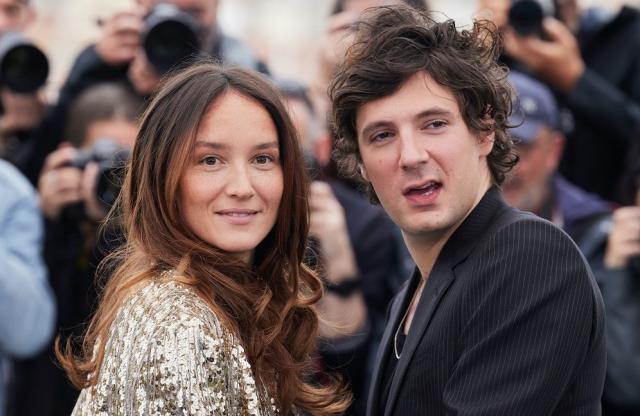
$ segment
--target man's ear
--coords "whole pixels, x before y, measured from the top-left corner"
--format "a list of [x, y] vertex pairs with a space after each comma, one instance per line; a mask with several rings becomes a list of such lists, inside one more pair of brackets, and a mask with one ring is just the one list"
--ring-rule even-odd
[[359, 170], [361, 175], [365, 181], [370, 182], [370, 180], [367, 174], [366, 169], [362, 163], [363, 162], [359, 162], [358, 165]]
[[487, 134], [483, 134], [479, 136], [479, 142], [478, 142], [480, 150], [481, 155], [488, 156], [491, 152], [493, 148], [495, 141], [495, 131]]

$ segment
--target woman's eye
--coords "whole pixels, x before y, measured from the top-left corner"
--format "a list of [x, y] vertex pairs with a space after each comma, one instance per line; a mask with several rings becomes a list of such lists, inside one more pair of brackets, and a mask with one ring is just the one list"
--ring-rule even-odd
[[202, 163], [208, 166], [215, 166], [217, 163], [218, 165], [218, 158], [213, 156], [209, 156], [202, 159]]
[[270, 163], [274, 161], [274, 159], [272, 156], [266, 155], [260, 155], [255, 158], [256, 163], [263, 165]]

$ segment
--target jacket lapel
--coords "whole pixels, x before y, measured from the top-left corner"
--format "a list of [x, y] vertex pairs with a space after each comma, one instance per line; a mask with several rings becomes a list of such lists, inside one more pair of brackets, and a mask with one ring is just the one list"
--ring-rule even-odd
[[367, 416], [375, 416], [379, 415], [381, 392], [382, 387], [380, 384], [386, 368], [387, 359], [393, 351], [393, 339], [395, 331], [405, 311], [420, 280], [420, 273], [416, 270], [413, 275], [408, 284], [397, 296], [392, 303], [388, 318], [380, 345], [377, 352], [375, 363], [377, 363], [374, 369], [367, 402]]
[[[409, 365], [438, 305], [444, 294], [454, 279], [454, 274], [448, 264], [444, 264], [435, 266], [427, 280], [413, 318], [410, 330], [401, 353], [392, 382], [385, 409], [385, 415], [390, 415], [398, 397], [401, 385]], [[399, 309], [403, 316], [408, 305], [403, 309]], [[397, 322], [393, 329], [394, 334], [397, 327]]]

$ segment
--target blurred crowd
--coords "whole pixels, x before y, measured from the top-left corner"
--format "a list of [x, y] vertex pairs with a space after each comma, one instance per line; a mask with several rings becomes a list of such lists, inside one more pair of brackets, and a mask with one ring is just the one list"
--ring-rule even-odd
[[[101, 21], [101, 37], [77, 56], [55, 102], [45, 102], [41, 90], [48, 73], [47, 57], [23, 35], [37, 12], [31, 0], [0, 0], [0, 303], [0, 415], [69, 415], [78, 395], [54, 360], [55, 337], [63, 342], [82, 335], [109, 271], [98, 267], [102, 259], [123, 242], [116, 227], [102, 227], [117, 196], [119, 180], [137, 136], [137, 122], [148, 99], [165, 74], [185, 64], [194, 55], [210, 56], [223, 63], [257, 70], [273, 80], [288, 104], [313, 181], [310, 190], [310, 238], [307, 260], [325, 282], [325, 295], [317, 306], [322, 319], [316, 362], [318, 367], [338, 373], [350, 383], [355, 400], [348, 414], [363, 415], [370, 371], [382, 333], [388, 303], [414, 269], [399, 232], [380, 207], [371, 204], [352, 179], [340, 177], [332, 160], [332, 133], [326, 117], [329, 106], [326, 86], [352, 41], [350, 32], [367, 8], [399, 2], [428, 10], [426, 0], [335, 0], [318, 53], [318, 77], [309, 85], [275, 76], [247, 45], [225, 34], [218, 23], [218, 0], [137, 0], [136, 6]], [[629, 5], [614, 11], [582, 7], [577, 0], [478, 0], [478, 15], [491, 19], [503, 38], [502, 58], [517, 101], [509, 120], [521, 160], [503, 189], [505, 199], [515, 207], [532, 212], [562, 227], [581, 249], [603, 294], [606, 310], [608, 365], [603, 401], [605, 415], [640, 415], [640, 12]]]

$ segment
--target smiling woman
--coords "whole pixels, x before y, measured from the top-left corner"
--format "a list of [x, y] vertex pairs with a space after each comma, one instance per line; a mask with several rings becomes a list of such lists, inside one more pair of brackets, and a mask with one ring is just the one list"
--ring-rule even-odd
[[283, 176], [279, 153], [278, 136], [275, 124], [267, 111], [257, 102], [234, 91], [228, 91], [215, 101], [205, 116], [197, 133], [193, 158], [188, 162], [180, 182], [180, 205], [187, 224], [198, 237], [214, 246], [238, 256], [248, 262], [254, 249], [267, 235], [275, 223], [283, 191]]
[[73, 383], [83, 389], [73, 414], [198, 414], [287, 415], [302, 412], [321, 415], [342, 413], [350, 401], [341, 384], [332, 382], [325, 386], [309, 385], [310, 354], [314, 347], [318, 320], [312, 305], [320, 298], [321, 282], [301, 263], [306, 244], [308, 211], [303, 163], [292, 124], [275, 90], [259, 75], [240, 69], [227, 69], [203, 62], [168, 79], [150, 104], [141, 124], [119, 203], [127, 239], [126, 247], [106, 261], [108, 268], [116, 267], [106, 286], [99, 309], [89, 325], [80, 357], [73, 357], [71, 345], [57, 355]]

